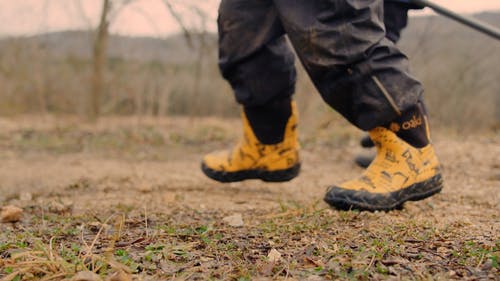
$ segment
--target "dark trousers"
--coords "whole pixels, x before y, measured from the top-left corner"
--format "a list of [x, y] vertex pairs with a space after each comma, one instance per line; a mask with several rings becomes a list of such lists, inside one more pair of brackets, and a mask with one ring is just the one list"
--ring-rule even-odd
[[408, 10], [411, 9], [417, 8], [419, 7], [414, 7], [409, 4], [405, 4], [400, 2], [388, 1], [384, 1], [384, 22], [386, 30], [386, 37], [390, 40], [395, 43], [399, 41], [401, 35], [401, 31], [407, 26], [408, 20]]
[[223, 77], [228, 80], [234, 91], [237, 101], [244, 106], [258, 106], [267, 104], [276, 100], [289, 98], [294, 92], [296, 77], [293, 52], [291, 51], [284, 35], [287, 35], [304, 67], [324, 100], [352, 123], [362, 129], [368, 130], [392, 120], [419, 101], [423, 91], [421, 84], [408, 73], [408, 59], [386, 36], [383, 20], [383, 0], [222, 0], [219, 9], [218, 25], [219, 29], [219, 63]]

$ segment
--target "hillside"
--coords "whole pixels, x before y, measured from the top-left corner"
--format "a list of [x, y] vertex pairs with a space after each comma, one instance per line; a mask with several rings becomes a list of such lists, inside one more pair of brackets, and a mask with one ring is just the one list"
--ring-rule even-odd
[[[119, 58], [148, 61], [155, 60], [166, 62], [189, 60], [192, 58], [192, 50], [187, 46], [186, 39], [183, 35], [178, 34], [164, 38], [142, 37], [132, 37], [111, 35], [109, 45], [109, 56], [113, 58]], [[461, 46], [468, 45], [473, 41], [479, 45], [488, 45], [493, 44], [493, 40], [449, 19], [438, 16], [427, 16], [423, 17], [411, 17], [409, 26], [403, 33], [402, 46], [411, 46], [425, 39], [436, 43], [442, 40], [443, 44], [433, 44], [435, 47], [439, 45], [446, 48], [450, 45]], [[21, 44], [38, 44], [48, 49], [53, 54], [60, 56], [73, 56], [85, 58], [89, 58], [92, 50], [92, 32], [86, 31], [63, 31], [27, 37], [0, 39], [0, 48], [13, 40]], [[500, 12], [489, 12], [473, 15], [478, 19], [500, 27]], [[196, 48], [200, 39], [204, 38], [213, 49], [216, 45], [216, 34], [208, 34], [204, 36], [200, 34], [192, 34], [193, 40]]]
[[[102, 99], [106, 114], [140, 114], [161, 115], [172, 114], [234, 116], [237, 112], [230, 90], [217, 72], [217, 34], [193, 34], [193, 46], [187, 46], [185, 36], [177, 35], [165, 38], [143, 38], [112, 35], [109, 42], [108, 54], [112, 61], [107, 72], [108, 90]], [[489, 128], [498, 125], [500, 118], [499, 102], [500, 76], [500, 44], [493, 39], [449, 19], [439, 16], [412, 17], [408, 28], [404, 31], [400, 45], [411, 59], [412, 72], [423, 81], [426, 87], [426, 96], [437, 123], [452, 127]], [[46, 112], [83, 113], [86, 95], [90, 92], [89, 79], [92, 44], [92, 33], [87, 31], [66, 31], [29, 37], [3, 38], [0, 42], [0, 97], [4, 101], [0, 106], [0, 115], [21, 113]], [[297, 88], [298, 98], [303, 110], [310, 111], [314, 118], [323, 118], [329, 111], [324, 107], [318, 95], [309, 95], [314, 89], [301, 69]], [[474, 15], [474, 17], [500, 27], [500, 11]], [[314, 116], [317, 111], [321, 116]], [[33, 99], [34, 92], [38, 98]]]
[[[167, 63], [179, 63], [193, 60], [193, 53], [200, 45], [202, 39], [206, 40], [213, 47], [216, 41], [214, 34], [193, 34], [191, 40], [192, 46], [188, 45], [186, 37], [180, 34], [164, 38], [142, 37], [131, 37], [115, 35], [111, 35], [109, 41], [109, 49], [108, 53], [110, 58], [118, 58], [126, 60], [151, 61], [159, 61]], [[0, 49], [10, 44], [15, 44], [21, 46], [37, 46], [47, 50], [55, 57], [59, 58], [70, 57], [74, 57], [87, 59], [91, 58], [92, 48], [93, 33], [88, 31], [76, 31], [70, 31], [56, 32], [28, 37], [11, 38], [0, 40]]]

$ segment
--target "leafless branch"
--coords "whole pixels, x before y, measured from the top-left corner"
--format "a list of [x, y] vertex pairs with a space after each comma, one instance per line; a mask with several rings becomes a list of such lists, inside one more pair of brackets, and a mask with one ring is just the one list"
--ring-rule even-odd
[[193, 42], [191, 34], [184, 21], [182, 17], [170, 2], [169, 0], [164, 0], [162, 1], [166, 7], [168, 11], [175, 20], [179, 26], [181, 28], [187, 43], [189, 47], [193, 48]]

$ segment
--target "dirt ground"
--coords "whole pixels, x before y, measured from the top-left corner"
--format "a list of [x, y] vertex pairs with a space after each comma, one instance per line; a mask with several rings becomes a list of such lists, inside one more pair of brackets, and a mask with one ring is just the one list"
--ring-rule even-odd
[[94, 125], [82, 125], [77, 118], [29, 117], [0, 120], [0, 206], [13, 205], [24, 209], [21, 222], [0, 224], [0, 280], [70, 280], [77, 271], [90, 270], [104, 277], [115, 271], [124, 271], [136, 280], [263, 280], [278, 279], [301, 280], [468, 280], [500, 280], [500, 135], [493, 132], [463, 136], [436, 130], [434, 140], [443, 167], [446, 186], [442, 193], [424, 201], [407, 203], [403, 210], [386, 213], [340, 212], [331, 209], [321, 201], [327, 186], [358, 176], [363, 171], [351, 161], [362, 149], [358, 147], [359, 132], [343, 124], [320, 129], [305, 129], [301, 135], [303, 168], [300, 176], [291, 182], [275, 184], [252, 181], [222, 185], [205, 177], [199, 169], [200, 159], [204, 153], [229, 146], [239, 133], [239, 126], [236, 120], [181, 118], [156, 119], [108, 118]]

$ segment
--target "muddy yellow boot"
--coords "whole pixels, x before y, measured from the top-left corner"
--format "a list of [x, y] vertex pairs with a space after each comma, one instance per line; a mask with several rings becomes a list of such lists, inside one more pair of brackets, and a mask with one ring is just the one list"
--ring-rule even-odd
[[[417, 201], [431, 196], [441, 191], [443, 184], [439, 163], [432, 145], [430, 142], [426, 117], [417, 113], [399, 123], [392, 123], [387, 127], [378, 127], [370, 131], [370, 136], [377, 148], [377, 156], [360, 178], [336, 186], [330, 187], [324, 199], [329, 204], [337, 209], [346, 210], [352, 209], [373, 211], [398, 209], [407, 201]], [[424, 131], [425, 139], [416, 142], [417, 146], [410, 144], [402, 138], [410, 139], [419, 129]]]
[[299, 146], [297, 132], [297, 114], [296, 105], [292, 102], [291, 109], [291, 114], [286, 123], [284, 135], [282, 141], [278, 143], [267, 145], [258, 140], [250, 124], [244, 111], [242, 112], [243, 128], [243, 137], [238, 144], [232, 150], [217, 152], [206, 155], [203, 159], [201, 167], [203, 172], [209, 177], [220, 182], [231, 182], [240, 181], [248, 179], [259, 179], [264, 181], [273, 182], [289, 181], [298, 175], [300, 170], [300, 163], [298, 153]]

